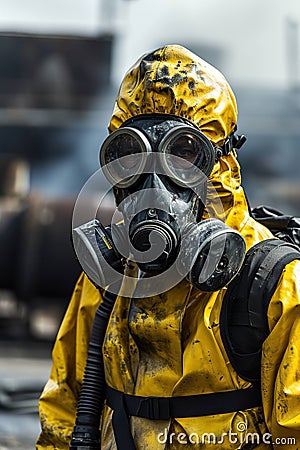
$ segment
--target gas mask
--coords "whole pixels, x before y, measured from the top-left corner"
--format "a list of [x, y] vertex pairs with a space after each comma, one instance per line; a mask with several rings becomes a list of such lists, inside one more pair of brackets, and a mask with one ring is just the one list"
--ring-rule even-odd
[[208, 178], [218, 158], [229, 153], [233, 147], [239, 148], [245, 140], [244, 136], [237, 136], [233, 133], [225, 142], [222, 147], [217, 147], [188, 120], [175, 116], [154, 114], [137, 116], [124, 122], [121, 127], [109, 135], [102, 145], [100, 151], [100, 162], [104, 175], [113, 187], [117, 206], [123, 217], [123, 222], [104, 228], [97, 219], [74, 229], [74, 241], [85, 255], [86, 265], [98, 280], [98, 284], [104, 286], [113, 281], [103, 267], [109, 267], [118, 273], [122, 273], [124, 260], [134, 261], [140, 269], [142, 276], [155, 280], [158, 274], [172, 274], [175, 284], [184, 277], [201, 291], [208, 292], [216, 291], [223, 287], [235, 276], [242, 264], [245, 253], [245, 243], [241, 234], [225, 225], [222, 221], [216, 218], [201, 220], [205, 205]]

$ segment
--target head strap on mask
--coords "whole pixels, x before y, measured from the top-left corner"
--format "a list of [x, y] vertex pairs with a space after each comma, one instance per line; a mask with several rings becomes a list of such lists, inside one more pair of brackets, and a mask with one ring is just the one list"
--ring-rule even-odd
[[237, 130], [237, 126], [236, 125], [233, 131], [230, 135], [229, 135], [221, 146], [217, 146], [216, 149], [216, 160], [217, 162], [219, 158], [223, 156], [228, 156], [233, 148], [236, 149], [240, 149], [247, 139], [245, 135], [239, 135], [235, 134], [236, 130]]

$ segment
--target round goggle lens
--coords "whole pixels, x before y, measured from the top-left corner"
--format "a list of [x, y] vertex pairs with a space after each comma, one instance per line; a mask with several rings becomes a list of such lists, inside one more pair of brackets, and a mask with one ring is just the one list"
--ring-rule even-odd
[[127, 129], [120, 129], [116, 131], [105, 140], [100, 151], [100, 162], [105, 176], [112, 184], [121, 187], [128, 187], [134, 183], [145, 166], [147, 153], [151, 151], [150, 145], [142, 134], [137, 130]]
[[212, 145], [206, 137], [196, 130], [195, 131], [189, 127], [180, 127], [180, 129], [171, 130], [165, 137], [161, 143], [160, 147], [162, 154], [162, 160], [164, 168], [168, 173], [177, 183], [192, 186], [201, 183], [202, 179], [199, 179], [199, 168], [205, 177], [209, 176], [214, 164], [214, 150]]

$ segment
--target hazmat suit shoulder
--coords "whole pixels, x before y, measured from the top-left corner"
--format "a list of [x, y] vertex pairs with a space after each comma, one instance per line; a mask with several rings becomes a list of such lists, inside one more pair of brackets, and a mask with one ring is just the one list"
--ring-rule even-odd
[[[282, 274], [268, 309], [268, 319], [270, 334], [263, 344], [262, 365], [262, 389], [264, 412], [268, 428], [272, 433], [273, 437], [294, 438], [295, 444], [285, 445], [289, 449], [296, 449], [300, 447], [300, 382], [298, 374], [300, 363], [300, 350], [299, 346], [300, 338], [300, 261], [296, 260], [287, 265]], [[280, 439], [277, 446], [280, 448]]]
[[76, 285], [69, 305], [57, 336], [52, 355], [53, 362], [50, 377], [44, 389], [39, 402], [39, 409], [42, 431], [37, 443], [37, 449], [68, 449], [75, 420], [77, 401], [83, 377], [87, 356], [88, 346], [95, 312], [101, 301], [101, 294], [83, 273]]

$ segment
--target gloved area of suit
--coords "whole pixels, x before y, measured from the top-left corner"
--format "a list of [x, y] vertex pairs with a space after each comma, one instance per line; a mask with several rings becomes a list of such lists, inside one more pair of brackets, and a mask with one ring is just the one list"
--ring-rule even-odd
[[[185, 279], [166, 292], [146, 298], [134, 298], [137, 270], [136, 264], [127, 264], [125, 271], [127, 276], [117, 298], [107, 329], [103, 352], [107, 385], [125, 393], [143, 396], [181, 396], [249, 388], [250, 383], [240, 378], [231, 365], [223, 345], [220, 333], [220, 312], [226, 287], [214, 293], [205, 293], [198, 290]], [[286, 266], [269, 306], [268, 315], [270, 334], [263, 345], [262, 368], [262, 392], [263, 406], [224, 414], [160, 421], [131, 417], [131, 429], [136, 448], [142, 450], [193, 448], [213, 449], [266, 448], [282, 448], [278, 439], [294, 437], [297, 443], [285, 443], [285, 449], [300, 449], [300, 380], [299, 376], [300, 356], [299, 348], [300, 334], [300, 261], [294, 261]], [[170, 45], [143, 56], [125, 75], [116, 102], [109, 128], [111, 132], [117, 129], [129, 118], [143, 114], [170, 114], [190, 120], [216, 145], [222, 144], [235, 128], [237, 120], [237, 109], [234, 96], [226, 80], [217, 70], [183, 47]], [[83, 273], [77, 284], [54, 346], [52, 371], [39, 403], [42, 430], [36, 449], [68, 449], [75, 420], [77, 399], [82, 382], [93, 318], [97, 307], [101, 301], [101, 294]], [[248, 249], [258, 242], [272, 237], [271, 232], [250, 217], [247, 203], [241, 183], [240, 169], [235, 150], [217, 160], [209, 177], [213, 190], [209, 186], [202, 220], [213, 215], [241, 233]], [[101, 449], [116, 449], [111, 420], [112, 411], [105, 405], [101, 425]], [[246, 440], [246, 433], [257, 433], [260, 441], [250, 447]], [[204, 432], [217, 437], [217, 442], [210, 441], [200, 442]], [[215, 197], [215, 190], [222, 205], [221, 211]], [[265, 433], [273, 434], [271, 438], [262, 439]]]

